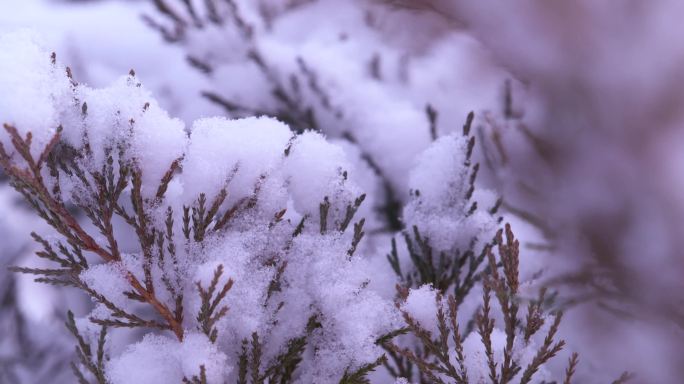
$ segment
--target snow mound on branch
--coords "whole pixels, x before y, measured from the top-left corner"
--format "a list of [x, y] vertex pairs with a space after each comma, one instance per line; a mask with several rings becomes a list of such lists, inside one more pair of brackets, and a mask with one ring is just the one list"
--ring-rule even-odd
[[320, 134], [313, 132], [306, 132], [296, 137], [294, 141], [290, 153], [285, 164], [285, 172], [289, 180], [289, 190], [296, 209], [302, 213], [318, 214], [320, 204], [326, 196], [331, 199], [335, 197], [343, 202], [351, 202], [355, 194], [359, 196], [361, 192], [354, 182], [347, 178], [356, 171], [347, 159], [343, 149], [339, 146], [329, 142]]
[[189, 147], [183, 165], [183, 180], [186, 197], [191, 200], [196, 199], [201, 192], [209, 196], [216, 196], [222, 188], [229, 186], [230, 194], [228, 201], [234, 202], [251, 195], [260, 177], [267, 176], [280, 162], [292, 134], [286, 125], [272, 118], [254, 117], [233, 120], [217, 117], [197, 120], [193, 125]]
[[[75, 148], [83, 148], [87, 140], [92, 156], [87, 165], [93, 169], [100, 169], [105, 161], [106, 153], [110, 152], [116, 158], [119, 146], [127, 147], [125, 161], [134, 161], [141, 173], [145, 194], [149, 196], [155, 193], [161, 179], [173, 162], [183, 154], [187, 139], [184, 123], [177, 119], [170, 118], [133, 75], [121, 77], [108, 87], [97, 89], [73, 82], [68, 78], [66, 68], [57, 62], [52, 63], [50, 54], [45, 50], [36, 36], [24, 31], [0, 35], [0, 90], [0, 123], [13, 125], [24, 138], [29, 131], [33, 137], [32, 153], [38, 155], [55, 133], [58, 126], [63, 126], [62, 138]], [[0, 141], [9, 149], [8, 135], [3, 128], [0, 132]]]
[[[113, 383], [173, 383], [199, 375], [200, 366], [205, 366], [208, 382], [223, 382], [225, 378], [234, 379], [242, 342], [257, 333], [263, 345], [263, 363], [269, 362], [285, 351], [290, 341], [307, 335], [306, 357], [298, 370], [299, 382], [337, 382], [344, 372], [376, 360], [384, 351], [374, 343], [382, 335], [400, 326], [392, 302], [368, 288], [374, 273], [360, 246], [356, 254], [350, 255], [352, 225], [342, 234], [341, 225], [349, 206], [363, 193], [355, 167], [342, 147], [328, 142], [320, 133], [308, 132], [294, 137], [288, 126], [274, 119], [262, 117], [233, 120], [214, 118], [196, 120], [189, 137], [182, 122], [168, 116], [133, 74], [122, 77], [108, 87], [99, 89], [51, 80], [49, 54], [47, 64], [38, 64], [36, 86], [52, 84], [65, 94], [57, 98], [50, 88], [35, 95], [46, 109], [39, 111], [40, 119], [30, 119], [30, 105], [7, 105], [20, 119], [26, 117], [28, 130], [46, 122], [63, 125], [62, 143], [79, 152], [72, 160], [85, 171], [81, 175], [61, 173], [60, 180], [65, 203], [102, 204], [93, 194], [93, 179], [118, 177], [120, 164], [130, 165], [130, 172], [139, 172], [142, 180], [142, 206], [157, 234], [165, 234], [166, 207], [171, 207], [178, 265], [168, 258], [166, 267], [157, 252], [171, 244], [157, 242], [152, 246], [153, 261], [151, 268], [158, 298], [167, 304], [173, 299], [160, 281], [161, 270], [177, 272], [178, 281], [168, 284], [183, 291], [185, 337], [180, 341], [150, 333], [108, 362], [108, 379]], [[126, 250], [120, 263], [93, 265], [79, 277], [120, 308], [136, 310], [122, 293], [126, 291], [126, 272], [143, 279], [144, 250], [132, 244], [133, 250]], [[222, 265], [221, 287], [231, 278], [235, 284], [221, 304], [228, 307], [227, 315], [217, 322], [218, 339], [213, 344], [205, 336], [192, 333], [199, 329], [197, 315], [201, 304], [196, 283], [208, 288], [218, 266]], [[242, 206], [228, 224], [218, 230], [210, 219], [206, 224], [206, 237], [182, 237], [182, 206], [194, 216], [185, 223], [198, 221], [200, 209], [197, 200], [201, 192], [206, 194], [206, 211], [224, 187], [229, 195], [218, 211], [221, 215], [246, 198], [253, 203]], [[180, 164], [163, 202], [153, 199], [162, 179], [176, 159]], [[8, 40], [27, 45], [27, 69], [43, 55], [42, 50], [25, 38]], [[327, 231], [320, 231], [321, 204], [326, 199], [329, 206]], [[130, 215], [131, 182], [118, 201]], [[99, 318], [112, 316], [102, 304], [90, 315]], [[295, 230], [301, 218], [305, 219], [303, 231]], [[273, 216], [288, 207], [288, 217]], [[0, 72], [0, 84], [11, 84]], [[111, 161], [113, 171], [101, 175]], [[46, 178], [55, 183], [53, 175], [47, 174]], [[122, 253], [126, 240], [121, 236]]]
[[65, 129], [65, 137], [73, 146], [80, 148], [87, 138], [93, 154], [92, 166], [99, 167], [103, 164], [106, 150], [110, 150], [116, 154], [120, 145], [130, 149], [125, 160], [134, 161], [142, 175], [143, 188], [147, 197], [154, 194], [160, 181], [173, 162], [181, 157], [187, 144], [187, 137], [184, 123], [178, 119], [172, 118], [159, 106], [150, 93], [140, 84], [134, 75], [122, 76], [107, 88], [93, 89], [83, 85], [77, 86], [75, 98], [79, 101], [80, 112], [79, 116], [72, 116], [71, 129]]
[[162, 336], [148, 334], [138, 343], [131, 346], [119, 356], [112, 359], [107, 366], [107, 373], [109, 381], [113, 384], [136, 383], [158, 384], [179, 383], [185, 378], [190, 379], [194, 376], [200, 377], [200, 366], [204, 366], [208, 383], [215, 383], [222, 382], [224, 375], [232, 370], [231, 366], [227, 364], [227, 357], [202, 334], [187, 334], [182, 342]]
[[413, 289], [410, 290], [405, 302], [402, 304], [401, 309], [407, 313], [420, 324], [421, 327], [429, 331], [434, 336], [438, 335], [437, 315], [436, 311], [437, 299], [437, 291], [430, 285], [424, 285], [419, 288]]
[[[414, 196], [404, 209], [404, 219], [408, 227], [417, 226], [423, 236], [430, 240], [430, 245], [440, 251], [447, 251], [453, 249], [467, 249], [472, 238], [476, 237], [481, 245], [488, 242], [495, 232], [497, 225], [496, 218], [487, 211], [495, 205], [496, 197], [490, 190], [477, 189], [470, 200], [466, 199], [471, 171], [470, 167], [466, 164], [467, 138], [461, 135], [451, 134], [440, 138], [418, 156], [409, 177], [409, 186], [413, 192]], [[479, 209], [469, 214], [472, 202], [477, 202]]]
[[[19, 31], [12, 33], [0, 35], [0, 111], [0, 124], [9, 124], [16, 127], [23, 138], [29, 132], [33, 134], [34, 153], [40, 153], [40, 149], [46, 144], [54, 134], [60, 122], [60, 114], [64, 103], [68, 102], [68, 97], [70, 90], [70, 83], [64, 67], [56, 64], [52, 65], [50, 55], [42, 46], [40, 39], [33, 33], [26, 31]], [[0, 141], [8, 148], [8, 134], [1, 128], [0, 133]]]
[[[415, 289], [410, 289], [409, 294], [405, 302], [401, 305], [401, 309], [406, 312], [419, 323], [420, 327], [430, 332], [433, 338], [440, 336], [437, 317], [438, 305], [442, 307], [444, 314], [448, 316], [448, 307], [444, 300], [440, 301], [436, 300], [437, 291], [428, 285]], [[465, 359], [465, 364], [470, 382], [481, 383], [489, 382], [489, 368], [487, 364], [488, 359], [481, 335], [476, 331], [472, 331], [463, 342], [463, 348]], [[526, 342], [521, 334], [517, 334], [513, 348], [513, 358], [520, 363], [521, 370], [513, 381], [519, 380], [523, 372], [532, 361], [540, 347], [536, 339], [543, 339], [544, 332], [541, 332]], [[491, 335], [492, 349], [495, 361], [499, 367], [504, 363], [504, 351], [506, 344], [506, 333], [499, 328], [494, 328]], [[535, 377], [535, 382], [551, 381], [551, 375], [545, 366], [541, 366]], [[452, 361], [456, 362], [456, 352], [454, 346], [450, 345], [449, 351]], [[548, 329], [550, 322], [547, 318], [547, 324], [544, 329]]]

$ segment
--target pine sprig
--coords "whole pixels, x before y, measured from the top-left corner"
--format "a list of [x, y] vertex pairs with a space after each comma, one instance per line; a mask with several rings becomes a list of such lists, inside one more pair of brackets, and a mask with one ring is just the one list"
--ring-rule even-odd
[[[483, 365], [487, 367], [488, 379], [495, 384], [509, 383], [519, 379], [521, 383], [529, 383], [542, 366], [557, 355], [565, 347], [565, 341], [556, 339], [563, 313], [554, 314], [554, 320], [533, 359], [523, 370], [518, 356], [515, 352], [516, 340], [523, 337], [526, 343], [543, 327], [545, 316], [542, 304], [545, 300], [545, 291], [540, 292], [538, 300], [530, 302], [526, 324], [522, 326], [518, 317], [519, 257], [519, 245], [509, 225], [505, 225], [506, 238], [504, 242], [503, 231], [499, 231], [495, 239], [497, 247], [486, 246], [484, 252], [488, 261], [483, 287], [482, 303], [475, 317], [476, 331], [484, 348]], [[435, 298], [437, 334], [432, 334], [401, 306], [411, 293], [404, 287], [399, 286], [397, 307], [402, 315], [408, 332], [421, 347], [414, 350], [394, 344], [389, 337], [383, 339], [383, 344], [394, 362], [395, 367], [388, 368], [392, 375], [409, 374], [401, 377], [412, 378], [412, 372], [406, 366], [407, 362], [418, 368], [422, 376], [435, 383], [469, 383], [469, 377], [466, 365], [466, 353], [458, 319], [459, 302], [453, 294], [446, 297], [446, 304], [443, 296], [438, 291]], [[503, 316], [506, 341], [503, 347], [503, 357], [501, 361], [496, 360], [493, 337], [495, 324], [493, 312], [496, 308]], [[569, 382], [577, 366], [579, 356], [573, 355], [566, 376]], [[492, 307], [492, 295], [496, 298], [497, 308]], [[498, 261], [495, 253], [495, 248], [498, 254]]]
[[387, 356], [383, 355], [371, 363], [365, 364], [353, 371], [345, 370], [342, 378], [340, 379], [339, 384], [370, 384], [370, 380], [366, 376], [373, 371], [382, 364], [386, 362], [386, 357]]
[[233, 285], [233, 279], [228, 279], [226, 283], [217, 291], [219, 281], [223, 273], [223, 265], [219, 265], [215, 270], [211, 281], [208, 288], [205, 289], [200, 282], [196, 282], [196, 286], [200, 296], [201, 304], [199, 312], [196, 319], [202, 332], [208, 336], [211, 342], [216, 342], [218, 335], [218, 330], [215, 326], [218, 321], [226, 315], [228, 311], [228, 307], [224, 305], [219, 308], [220, 305]]
[[208, 384], [206, 373], [206, 369], [204, 365], [200, 365], [200, 372], [199, 376], [195, 375], [194, 375], [189, 379], [184, 376], [182, 380], [183, 384]]
[[80, 384], [90, 384], [90, 382], [86, 377], [85, 373], [81, 369], [81, 367], [86, 369], [86, 372], [91, 375], [97, 384], [107, 384], [104, 367], [104, 363], [108, 358], [105, 353], [105, 347], [107, 331], [107, 326], [102, 326], [98, 339], [95, 352], [93, 353], [91, 346], [80, 333], [76, 325], [73, 313], [68, 311], [67, 316], [67, 320], [65, 324], [70, 333], [76, 338], [77, 342], [75, 350], [80, 366], [73, 362], [71, 363], [71, 367]]
[[[100, 170], [86, 170], [80, 165], [93, 155], [87, 144], [85, 152], [81, 152], [60, 141], [61, 128], [58, 129], [36, 159], [31, 152], [32, 136], [29, 132], [24, 139], [13, 125], [4, 124], [3, 127], [11, 139], [13, 150], [21, 156], [20, 161], [9, 154], [0, 142], [0, 165], [11, 178], [14, 186], [45, 221], [57, 231], [73, 248], [73, 253], [63, 245], [57, 245], [64, 258], [59, 257], [49, 244], [36, 235], [34, 239], [44, 247], [39, 256], [69, 268], [45, 269], [16, 268], [18, 272], [38, 274], [37, 281], [50, 284], [76, 287], [88, 291], [76, 276], [88, 266], [82, 252], [91, 252], [97, 255], [105, 262], [117, 262], [121, 260], [112, 223], [114, 214], [121, 216], [136, 231], [144, 257], [144, 279], [142, 283], [128, 270], [124, 274], [134, 293], [131, 297], [149, 304], [164, 321], [161, 325], [155, 321], [128, 321], [100, 319], [100, 323], [115, 326], [147, 326], [153, 324], [159, 328], [172, 330], [178, 339], [183, 338], [183, 327], [171, 309], [156, 296], [151, 273], [152, 247], [156, 229], [149, 226], [145, 209], [150, 203], [142, 199], [140, 182], [141, 174], [121, 159], [124, 148], [119, 149], [118, 162], [113, 159], [115, 155], [111, 149], [105, 148], [105, 162]], [[61, 190], [56, 187], [48, 188], [43, 172], [46, 167], [48, 174], [64, 173], [79, 183], [80, 190], [86, 192], [87, 198], [72, 193], [71, 198], [105, 239], [107, 244], [103, 246], [96, 241], [92, 234], [84, 229], [65, 204]], [[123, 208], [120, 198], [127, 185], [132, 185], [131, 202], [134, 211], [131, 215]], [[82, 110], [84, 120], [87, 113], [87, 105], [83, 104]], [[103, 297], [93, 297], [106, 305], [108, 301]], [[115, 163], [119, 169], [115, 172]]]

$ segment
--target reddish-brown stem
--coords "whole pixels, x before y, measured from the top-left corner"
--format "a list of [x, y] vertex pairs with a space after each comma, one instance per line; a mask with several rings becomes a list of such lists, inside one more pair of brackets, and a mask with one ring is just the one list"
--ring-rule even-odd
[[[0, 142], [0, 165], [4, 168], [8, 175], [31, 187], [43, 204], [68, 227], [70, 231], [56, 228], [62, 235], [77, 242], [84, 250], [93, 252], [106, 262], [120, 261], [119, 256], [106, 251], [83, 229], [75, 218], [71, 215], [62, 202], [55, 199], [48, 190], [41, 175], [41, 168], [49, 153], [59, 140], [61, 130], [58, 130], [41, 153], [39, 161], [35, 161], [30, 151], [31, 138], [30, 133], [24, 140], [19, 134], [16, 128], [7, 124], [2, 125], [10, 136], [15, 149], [27, 163], [29, 169], [22, 169], [11, 163], [10, 156], [5, 150], [4, 146]], [[183, 328], [181, 323], [177, 321], [171, 310], [157, 299], [151, 287], [145, 288], [131, 271], [126, 271], [126, 278], [131, 286], [147, 303], [151, 305], [166, 322], [179, 340], [183, 340]], [[140, 218], [144, 227], [144, 216]]]
[[166, 305], [165, 305], [158, 300], [155, 295], [146, 290], [136, 277], [129, 271], [126, 272], [126, 277], [130, 285], [135, 289], [137, 293], [145, 299], [145, 301], [149, 303], [167, 322], [169, 327], [177, 337], [179, 341], [183, 340], [184, 331], [182, 325], [178, 322], [173, 314]]

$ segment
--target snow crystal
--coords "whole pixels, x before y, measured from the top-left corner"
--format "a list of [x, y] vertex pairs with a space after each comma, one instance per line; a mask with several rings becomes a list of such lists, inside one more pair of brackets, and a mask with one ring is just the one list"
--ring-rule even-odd
[[350, 176], [358, 185], [362, 191], [366, 194], [366, 198], [356, 214], [357, 219], [362, 218], [366, 218], [365, 228], [369, 231], [384, 225], [377, 213], [383, 209], [377, 205], [384, 191], [383, 191], [380, 178], [364, 159], [361, 151], [359, 147], [345, 140], [329, 140], [334, 144], [342, 148], [346, 158], [351, 165]]
[[150, 196], [155, 194], [160, 181], [173, 162], [180, 159], [185, 149], [187, 138], [184, 123], [178, 119], [172, 118], [152, 100], [148, 100], [149, 106], [143, 114], [139, 117], [134, 126], [133, 152], [142, 173], [142, 182], [145, 195]]
[[[319, 382], [329, 375], [338, 374], [350, 365], [374, 360], [383, 353], [375, 344], [375, 340], [383, 334], [399, 326], [397, 317], [390, 300], [383, 299], [376, 293], [366, 287], [372, 276], [372, 272], [368, 267], [368, 263], [363, 258], [353, 258], [351, 262], [347, 260], [345, 251], [348, 245], [338, 239], [327, 238], [303, 233], [295, 242], [284, 278], [290, 287], [297, 287], [306, 292], [311, 301], [311, 306], [319, 311], [322, 316], [318, 319], [323, 323], [321, 340], [318, 345], [316, 365], [306, 372], [312, 375], [312, 382]], [[292, 292], [287, 292], [282, 296], [286, 303], [303, 300], [301, 296], [293, 296], [300, 293], [299, 289]], [[290, 317], [290, 311], [282, 314]]]

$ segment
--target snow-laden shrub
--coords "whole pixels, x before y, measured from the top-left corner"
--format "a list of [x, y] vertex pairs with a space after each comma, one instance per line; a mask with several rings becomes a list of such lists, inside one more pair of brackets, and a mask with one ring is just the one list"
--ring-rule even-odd
[[[100, 382], [158, 382], [244, 380], [247, 376], [273, 382], [296, 377], [299, 382], [330, 382], [378, 366], [382, 351], [375, 341], [398, 324], [390, 302], [367, 288], [372, 275], [365, 258], [355, 252], [363, 235], [364, 220], [353, 218], [365, 196], [354, 179], [354, 169], [342, 150], [315, 133], [292, 135], [286, 125], [270, 118], [249, 118], [240, 120], [208, 119], [197, 121], [188, 136], [183, 123], [166, 115], [131, 73], [105, 89], [93, 89], [75, 82], [68, 70], [40, 49], [29, 36], [22, 35], [6, 45], [18, 66], [2, 84], [19, 99], [2, 98], [3, 105], [0, 162], [16, 187], [54, 231], [50, 236], [32, 234], [43, 249], [37, 256], [54, 262], [50, 268], [19, 267], [15, 270], [38, 275], [37, 281], [81, 289], [96, 303], [88, 319], [101, 327], [99, 343], [92, 325], [80, 331], [72, 317], [69, 328], [78, 339], [83, 374], [88, 371]], [[144, 339], [113, 355], [104, 347], [108, 328], [146, 328]], [[89, 226], [74, 218], [73, 207], [80, 209], [90, 220]]]
[[[519, 260], [519, 244], [507, 224], [505, 243], [502, 230], [498, 232], [495, 239], [499, 256], [497, 261], [490, 245], [484, 247], [490, 273], [483, 275], [484, 285], [481, 305], [473, 319], [477, 331], [463, 334], [459, 319], [460, 304], [452, 293], [445, 298], [440, 292], [427, 285], [417, 289], [400, 291], [401, 300], [396, 304], [407, 325], [407, 330], [418, 339], [422, 348], [409, 348], [390, 343], [386, 344], [398, 371], [410, 371], [413, 364], [421, 372], [421, 378], [426, 378], [431, 382], [477, 383], [505, 383], [512, 382], [529, 383], [532, 379], [546, 381], [552, 377], [543, 365], [563, 349], [566, 341], [557, 338], [562, 312], [550, 316], [544, 313], [544, 291], [538, 298], [527, 303], [527, 315], [524, 321], [519, 314], [520, 303], [518, 298], [520, 283], [518, 266]], [[496, 298], [502, 315], [503, 327], [497, 327], [491, 304], [492, 291]], [[577, 362], [577, 356], [573, 355], [567, 368], [565, 382], [570, 382]], [[534, 337], [546, 325], [546, 334], [542, 341]], [[503, 271], [499, 272], [499, 262]]]
[[[155, 0], [156, 13], [148, 12], [144, 20], [168, 42], [181, 48], [190, 64], [208, 79], [201, 96], [221, 107], [227, 116], [269, 115], [288, 123], [293, 131], [315, 130], [354, 146], [363, 162], [371, 168], [374, 182], [380, 185], [381, 192], [365, 203], [369, 229], [401, 230], [401, 207], [409, 200], [407, 178], [415, 159], [437, 136], [458, 130], [459, 126], [447, 123], [452, 119], [459, 121], [469, 110], [490, 107], [497, 102], [504, 72], [492, 65], [483, 70], [483, 55], [474, 40], [458, 32], [434, 39], [434, 25], [403, 30], [402, 18], [414, 18], [401, 12], [393, 12], [379, 1], [297, 1], [241, 0], [195, 2], [176, 0]], [[426, 111], [439, 111], [441, 122], [431, 122]], [[422, 39], [417, 47], [410, 48], [412, 39]]]
[[[62, 303], [64, 298], [49, 288], [29, 292], [25, 289], [27, 285], [36, 286], [27, 278], [10, 272], [8, 268], [19, 263], [33, 252], [32, 240], [26, 235], [33, 229], [44, 228], [39, 218], [32, 214], [28, 205], [22, 203], [20, 197], [11, 188], [6, 174], [0, 170], [0, 244], [0, 348], [0, 382], [39, 382], [51, 379], [58, 381], [71, 378], [71, 373], [64, 369], [56, 371], [55, 367], [66, 366], [71, 358], [68, 354], [72, 351], [71, 340], [55, 333], [55, 329], [62, 331], [61, 323], [49, 323], [44, 319], [52, 315], [52, 308], [46, 308], [45, 303]], [[38, 122], [31, 117], [50, 113], [50, 99], [42, 98], [50, 93], [45, 89], [58, 87], [50, 73], [36, 73], [24, 70], [31, 65], [27, 55], [14, 56], [16, 44], [26, 44], [27, 50], [33, 50], [37, 54], [39, 50], [37, 46], [30, 44], [31, 36], [25, 33], [22, 37], [12, 37], [0, 35], [0, 66], [5, 73], [0, 78], [0, 87], [9, 91], [0, 96], [0, 116], [23, 119], [27, 125]], [[36, 100], [35, 108], [28, 109], [21, 105], [28, 100]], [[25, 87], [21, 85], [41, 82], [41, 87]], [[45, 58], [44, 52], [39, 53]]]
[[[406, 286], [413, 287], [429, 284], [443, 293], [453, 293], [460, 304], [480, 277], [482, 270], [481, 266], [486, 256], [487, 245], [492, 242], [498, 224], [502, 219], [497, 213], [501, 202], [489, 190], [475, 188], [480, 164], [471, 161], [476, 140], [470, 131], [474, 116], [471, 112], [467, 119], [461, 135], [451, 134], [441, 137], [418, 156], [409, 176], [410, 198], [404, 209], [403, 218], [407, 228], [401, 235], [409, 257], [401, 256], [395, 240], [392, 240], [392, 248], [388, 258], [395, 272]], [[406, 264], [410, 265], [407, 271]]]
[[[368, 375], [382, 364], [390, 375], [377, 375], [379, 383], [396, 380], [467, 383], [545, 380], [554, 376], [544, 366], [565, 344], [556, 340], [561, 313], [546, 321], [544, 294], [534, 301], [520, 296], [519, 245], [509, 226], [497, 231], [499, 201], [486, 191], [475, 190], [478, 165], [470, 161], [475, 142], [469, 130], [474, 117], [469, 115], [462, 134], [440, 137], [417, 158], [409, 179], [412, 190], [403, 217], [410, 229], [403, 233], [406, 251], [399, 254], [395, 240], [388, 259], [399, 281], [395, 303], [371, 287], [377, 276], [371, 247], [364, 247], [365, 219], [358, 217], [366, 196], [352, 151], [327, 141], [319, 132], [293, 133], [286, 123], [267, 117], [198, 119], [187, 131], [184, 123], [167, 115], [132, 72], [105, 88], [95, 89], [76, 82], [69, 69], [41, 49], [30, 34], [0, 36], [0, 51], [8, 56], [0, 68], [0, 83], [12, 97], [0, 97], [0, 164], [15, 187], [52, 230], [32, 236], [41, 249], [36, 255], [49, 265], [13, 267], [14, 271], [36, 275], [37, 282], [76, 288], [92, 299], [94, 307], [81, 318], [68, 311], [66, 326], [77, 342], [77, 362], [71, 366], [80, 382], [115, 383], [223, 383], [369, 383]], [[476, 330], [468, 329], [458, 311], [480, 301], [475, 317]], [[568, 383], [578, 362], [574, 354], [565, 375]], [[525, 300], [528, 314], [524, 322], [517, 312]], [[489, 302], [492, 292], [500, 305], [495, 312]], [[482, 297], [470, 293], [481, 281]], [[76, 218], [80, 211], [89, 222]], [[546, 336], [539, 338], [546, 323]]]

